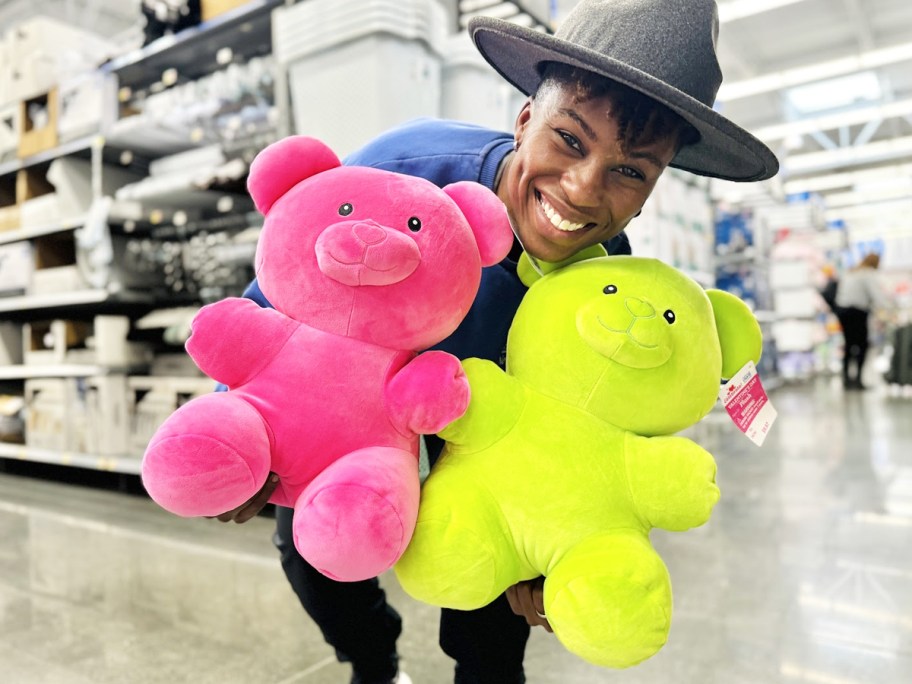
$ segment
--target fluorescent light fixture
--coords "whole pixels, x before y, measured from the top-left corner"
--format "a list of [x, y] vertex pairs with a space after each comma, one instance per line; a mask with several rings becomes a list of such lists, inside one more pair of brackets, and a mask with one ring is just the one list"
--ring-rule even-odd
[[901, 117], [912, 114], [912, 98], [879, 105], [862, 107], [839, 113], [808, 118], [761, 128], [752, 129], [752, 133], [757, 137], [766, 142], [777, 140], [783, 140], [795, 135], [803, 135], [820, 131], [832, 130], [848, 126], [867, 123], [874, 120], [883, 120]]
[[784, 189], [787, 194], [796, 194], [804, 192], [823, 192], [843, 188], [852, 188], [857, 189], [861, 186], [893, 182], [896, 178], [912, 179], [912, 163], [906, 163], [866, 170], [814, 176], [789, 180], [784, 183]]
[[867, 164], [904, 158], [912, 155], [912, 136], [898, 138], [870, 143], [863, 145], [790, 156], [783, 160], [787, 177], [795, 174], [812, 173], [829, 169]]
[[912, 184], [907, 183], [905, 187], [887, 187], [863, 190], [852, 190], [847, 192], [835, 193], [826, 196], [825, 201], [827, 208], [833, 209], [864, 204], [868, 204], [897, 199], [912, 197]]
[[805, 84], [791, 88], [783, 94], [799, 114], [808, 114], [837, 109], [862, 102], [874, 102], [880, 99], [883, 94], [878, 77], [873, 71], [867, 70], [828, 80]]
[[873, 50], [857, 55], [772, 73], [753, 78], [721, 85], [717, 98], [720, 103], [776, 91], [781, 91], [796, 86], [891, 64], [912, 60], [912, 43], [906, 43], [895, 46]]
[[804, 1], [802, 0], [729, 0], [725, 2], [718, 3], [718, 13], [720, 23], [733, 21], [779, 8], [785, 6]]

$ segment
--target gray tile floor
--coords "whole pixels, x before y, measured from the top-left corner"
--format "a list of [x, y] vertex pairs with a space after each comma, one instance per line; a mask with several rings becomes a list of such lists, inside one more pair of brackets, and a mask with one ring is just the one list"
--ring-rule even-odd
[[[526, 660], [529, 684], [667, 684], [906, 684], [912, 681], [912, 399], [893, 397], [882, 388], [847, 394], [830, 380], [783, 386], [771, 394], [780, 417], [764, 447], [755, 448], [717, 411], [690, 433], [716, 455], [723, 498], [707, 526], [682, 534], [654, 532], [653, 539], [669, 566], [675, 590], [675, 615], [668, 645], [655, 657], [630, 671], [606, 671], [584, 664], [562, 650], [554, 637], [535, 629]], [[0, 474], [0, 682], [15, 684], [203, 683], [324, 684], [348, 682], [348, 667], [338, 663], [297, 604], [279, 568], [270, 540], [272, 521], [262, 516], [242, 526], [170, 517], [142, 497], [18, 475]], [[452, 680], [450, 661], [436, 648], [436, 611], [404, 597], [390, 574], [382, 580], [406, 620], [400, 650], [415, 684], [443, 684]]]

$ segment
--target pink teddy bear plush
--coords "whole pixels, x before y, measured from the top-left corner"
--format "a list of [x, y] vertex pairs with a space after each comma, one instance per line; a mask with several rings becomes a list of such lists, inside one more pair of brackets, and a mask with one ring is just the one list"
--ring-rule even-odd
[[238, 507], [260, 490], [271, 470], [281, 477], [271, 502], [294, 508], [294, 544], [305, 559], [327, 576], [348, 582], [376, 576], [396, 563], [413, 534], [419, 500], [418, 435], [436, 433], [466, 411], [470, 390], [459, 361], [444, 351], [422, 351], [450, 336], [469, 310], [479, 287], [482, 268], [505, 258], [513, 239], [505, 208], [493, 192], [476, 183], [458, 182], [439, 189], [427, 180], [372, 168], [342, 166], [334, 152], [316, 139], [293, 135], [262, 150], [251, 166], [247, 188], [265, 219], [255, 258], [257, 281], [274, 310], [244, 298], [229, 298], [203, 307], [194, 319], [186, 349], [203, 372], [230, 388], [191, 400], [171, 415], [153, 436], [142, 460], [142, 478], [149, 495], [166, 510], [182, 516], [213, 516]]

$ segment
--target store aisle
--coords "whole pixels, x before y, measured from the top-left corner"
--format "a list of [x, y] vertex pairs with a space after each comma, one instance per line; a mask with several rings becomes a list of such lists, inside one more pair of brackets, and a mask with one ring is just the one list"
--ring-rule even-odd
[[[904, 684], [912, 680], [912, 399], [891, 398], [882, 389], [844, 394], [837, 383], [822, 381], [782, 387], [771, 395], [781, 417], [763, 448], [756, 448], [717, 411], [690, 433], [717, 455], [723, 498], [707, 526], [684, 534], [654, 533], [654, 541], [669, 565], [675, 590], [675, 614], [669, 642], [658, 656], [629, 671], [610, 672], [585, 665], [563, 651], [554, 638], [536, 629], [526, 658], [529, 684], [769, 684], [775, 682], [829, 684]], [[170, 517], [142, 497], [0, 474], [0, 681], [15, 684], [100, 684], [205, 683], [326, 684], [348, 682], [348, 667], [337, 664], [287, 587], [269, 538], [273, 521], [262, 517], [241, 526]], [[405, 666], [416, 684], [442, 684], [451, 681], [450, 663], [436, 648], [436, 611], [405, 598], [390, 575], [383, 580], [407, 624], [401, 643]]]

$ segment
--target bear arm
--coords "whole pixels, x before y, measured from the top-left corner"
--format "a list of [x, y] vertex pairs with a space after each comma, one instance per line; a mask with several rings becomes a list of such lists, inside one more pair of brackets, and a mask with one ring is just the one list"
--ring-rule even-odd
[[470, 386], [471, 394], [468, 408], [463, 416], [439, 432], [439, 436], [453, 447], [474, 451], [489, 447], [509, 433], [517, 423], [526, 401], [524, 387], [517, 379], [507, 374], [493, 362], [470, 357], [462, 362]]
[[440, 351], [429, 351], [420, 354], [410, 361], [389, 380], [385, 388], [386, 405], [392, 422], [402, 434], [433, 434], [463, 414], [468, 404], [469, 386], [459, 360], [451, 354]]
[[640, 514], [651, 526], [674, 531], [681, 531], [704, 524], [709, 519], [712, 509], [719, 499], [720, 493], [715, 481], [716, 463], [710, 453], [689, 439], [675, 436], [644, 437], [628, 434], [625, 440], [625, 450], [628, 481], [633, 500]]
[[254, 301], [244, 298], [227, 298], [201, 308], [191, 323], [191, 335], [186, 344], [187, 351], [204, 374], [232, 388], [244, 384], [262, 370], [284, 346], [300, 324], [274, 309], [261, 307]]

